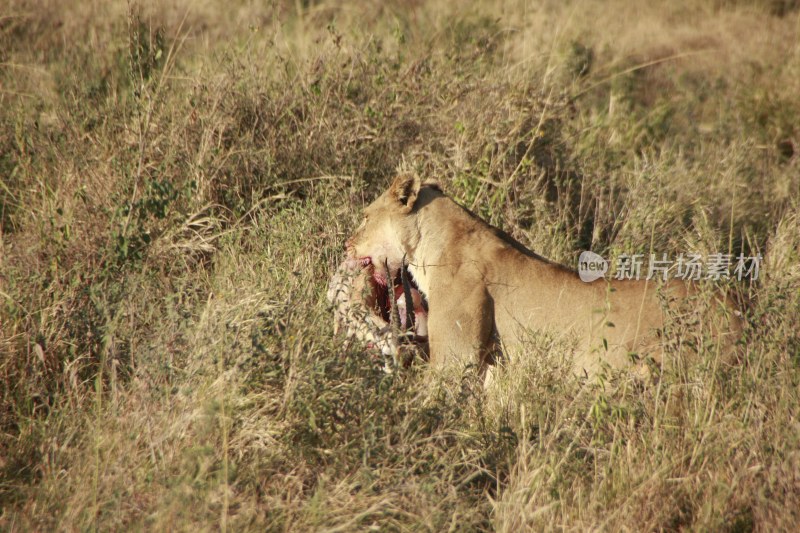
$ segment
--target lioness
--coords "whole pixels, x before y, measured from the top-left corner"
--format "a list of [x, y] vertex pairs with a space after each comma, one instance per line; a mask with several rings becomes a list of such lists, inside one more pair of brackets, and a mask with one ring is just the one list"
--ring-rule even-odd
[[[400, 174], [395, 178], [389, 189], [364, 209], [364, 220], [346, 244], [348, 255], [369, 271], [379, 285], [386, 286], [405, 264], [429, 305], [427, 328], [431, 364], [473, 362], [483, 371], [499, 347], [509, 356], [519, 351], [532, 330], [543, 329], [572, 334], [576, 339], [575, 369], [580, 373], [595, 374], [605, 363], [618, 369], [629, 363], [633, 352], [645, 352], [660, 358], [658, 330], [663, 325], [663, 313], [656, 282], [604, 280], [585, 284], [574, 271], [538, 256], [501, 231], [484, 222], [446, 196], [436, 184], [423, 184], [417, 175]], [[672, 280], [661, 288], [667, 298], [684, 298], [693, 290], [681, 280]]]

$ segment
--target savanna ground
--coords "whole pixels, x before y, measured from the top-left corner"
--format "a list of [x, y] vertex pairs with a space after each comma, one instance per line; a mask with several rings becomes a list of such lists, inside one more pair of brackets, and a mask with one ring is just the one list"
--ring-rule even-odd
[[[521, 530], [796, 530], [800, 524], [800, 77], [800, 5], [793, 0], [444, 2], [151, 2], [3, 0], [0, 14], [0, 530], [66, 530]], [[653, 383], [636, 384], [623, 374], [578, 381], [567, 368], [570, 341], [548, 331], [531, 338], [528, 358], [499, 369], [496, 388], [485, 391], [466, 368], [463, 375], [435, 375], [424, 364], [387, 376], [357, 344], [335, 339], [324, 287], [363, 205], [387, 185], [399, 164], [439, 181], [450, 195], [545, 256], [572, 265], [587, 247], [610, 258], [622, 253], [742, 251], [766, 256], [761, 276], [755, 283], [727, 283], [746, 307], [746, 327], [736, 365], [720, 364], [715, 343], [690, 313], [667, 324], [668, 358]]]

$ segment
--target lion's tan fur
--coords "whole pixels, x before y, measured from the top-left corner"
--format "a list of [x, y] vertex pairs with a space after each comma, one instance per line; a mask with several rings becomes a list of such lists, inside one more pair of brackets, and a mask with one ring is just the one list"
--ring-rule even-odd
[[578, 372], [595, 373], [604, 363], [619, 369], [628, 363], [632, 351], [660, 357], [658, 330], [664, 322], [659, 289], [667, 299], [683, 299], [692, 290], [683, 281], [674, 280], [659, 288], [655, 281], [599, 281], [584, 284], [572, 270], [537, 256], [455, 203], [435, 186], [422, 184], [417, 176], [399, 175], [388, 190], [366, 208], [364, 222], [348, 242], [349, 253], [355, 258], [370, 258], [376, 264], [387, 262], [393, 271], [400, 268], [404, 257], [417, 284], [430, 303], [428, 322], [431, 361], [435, 364], [477, 362], [483, 368], [499, 346], [505, 354], [519, 353], [526, 339], [533, 330], [550, 330], [574, 336], [576, 341], [575, 366]]

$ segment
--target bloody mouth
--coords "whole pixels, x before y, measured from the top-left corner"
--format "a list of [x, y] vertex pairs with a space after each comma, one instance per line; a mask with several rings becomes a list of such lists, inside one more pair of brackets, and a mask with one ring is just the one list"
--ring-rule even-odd
[[[417, 335], [423, 342], [427, 338], [427, 326], [428, 302], [422, 294], [409, 271], [405, 266], [398, 270], [389, 283], [385, 274], [379, 272], [370, 257], [358, 259], [359, 264], [369, 272], [369, 277], [376, 299], [376, 307], [375, 312], [388, 323], [392, 323], [391, 316], [390, 284], [394, 301], [397, 302], [401, 329], [415, 328]], [[412, 322], [407, 311], [408, 305], [403, 285], [403, 276], [407, 281], [410, 287], [410, 295], [413, 307], [414, 321]], [[424, 329], [420, 331], [419, 322], [424, 321]]]

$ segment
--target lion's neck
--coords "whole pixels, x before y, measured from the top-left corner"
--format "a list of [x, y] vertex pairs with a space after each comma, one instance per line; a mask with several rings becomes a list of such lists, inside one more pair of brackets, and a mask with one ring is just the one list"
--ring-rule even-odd
[[419, 239], [408, 251], [409, 270], [422, 293], [429, 297], [431, 287], [440, 276], [449, 276], [454, 264], [469, 260], [474, 262], [475, 258], [464, 257], [464, 253], [480, 249], [479, 245], [470, 241], [483, 233], [479, 231], [480, 221], [474, 219], [462, 208], [446, 196], [440, 194], [417, 212], [417, 224]]

